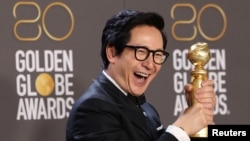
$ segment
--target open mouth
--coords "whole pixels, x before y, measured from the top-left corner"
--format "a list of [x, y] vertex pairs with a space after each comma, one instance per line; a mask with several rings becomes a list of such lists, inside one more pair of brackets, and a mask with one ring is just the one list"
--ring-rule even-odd
[[149, 76], [149, 74], [147, 74], [140, 72], [136, 72], [134, 73], [137, 78], [143, 79], [147, 79]]

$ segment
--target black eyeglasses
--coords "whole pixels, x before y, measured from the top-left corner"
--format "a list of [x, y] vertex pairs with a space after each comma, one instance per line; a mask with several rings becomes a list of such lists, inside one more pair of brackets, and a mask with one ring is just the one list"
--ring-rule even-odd
[[166, 60], [169, 55], [169, 53], [165, 51], [161, 50], [149, 50], [147, 47], [141, 46], [125, 45], [125, 47], [129, 48], [134, 49], [135, 54], [135, 58], [139, 61], [143, 61], [147, 59], [150, 53], [152, 52], [154, 64], [155, 63], [159, 65], [163, 64]]

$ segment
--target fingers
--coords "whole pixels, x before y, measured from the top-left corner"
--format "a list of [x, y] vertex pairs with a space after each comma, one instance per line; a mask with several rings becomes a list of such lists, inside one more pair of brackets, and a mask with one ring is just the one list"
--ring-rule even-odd
[[204, 81], [203, 81], [201, 85], [204, 86], [213, 86], [214, 84], [214, 80], [206, 80]]
[[213, 114], [214, 116], [213, 111], [206, 109], [202, 110], [204, 111], [204, 114], [208, 125], [210, 125], [214, 124], [214, 119], [212, 118], [214, 118]]
[[214, 124], [214, 118], [213, 120], [214, 116], [213, 111], [209, 110], [205, 108], [204, 107], [202, 104], [197, 103], [193, 105], [195, 106], [193, 107], [197, 110], [192, 111], [195, 112], [191, 114], [195, 115], [195, 113], [199, 113], [200, 118], [200, 122], [207, 126], [207, 125]]
[[195, 96], [196, 100], [200, 103], [202, 103], [205, 107], [206, 108], [212, 110], [214, 109], [216, 102], [216, 95], [213, 87], [214, 83], [212, 80], [206, 80], [208, 81], [204, 81], [201, 85], [203, 86], [200, 88], [196, 89], [195, 94], [196, 92]]
[[[214, 110], [216, 103], [216, 95], [214, 89], [214, 81], [212, 80], [206, 80], [202, 82], [201, 87], [196, 89], [194, 93], [194, 97], [196, 100], [198, 102], [204, 105], [205, 108], [209, 110]], [[193, 89], [193, 86], [190, 84], [188, 84], [184, 86], [186, 99], [187, 99], [188, 106], [190, 106], [190, 103], [191, 99], [190, 94]]]
[[212, 92], [207, 92], [203, 93], [197, 93], [195, 96], [196, 100], [200, 103], [203, 104], [205, 108], [212, 110], [214, 110], [214, 109], [216, 102], [216, 98], [214, 93]]

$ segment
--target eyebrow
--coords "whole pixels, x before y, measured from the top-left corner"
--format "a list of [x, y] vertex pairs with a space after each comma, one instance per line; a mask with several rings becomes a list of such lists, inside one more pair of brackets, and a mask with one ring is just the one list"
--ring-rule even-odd
[[147, 47], [148, 46], [140, 45], [126, 45], [124, 46], [133, 47], [141, 47], [146, 48], [151, 51], [161, 51], [165, 52], [165, 50], [164, 49], [160, 49], [152, 50]]

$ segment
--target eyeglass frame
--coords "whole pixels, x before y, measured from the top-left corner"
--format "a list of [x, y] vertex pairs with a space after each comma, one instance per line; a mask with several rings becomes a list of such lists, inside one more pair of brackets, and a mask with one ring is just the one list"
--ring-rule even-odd
[[[170, 54], [170, 53], [167, 52], [163, 50], [151, 50], [144, 46], [127, 45], [125, 45], [123, 46], [129, 48], [134, 49], [134, 53], [136, 60], [141, 61], [145, 61], [149, 56], [152, 51], [153, 61], [154, 63], [160, 65], [162, 65], [167, 59]], [[137, 50], [141, 48], [144, 49], [147, 51], [147, 54], [144, 59], [138, 59], [137, 55], [136, 54]], [[157, 63], [155, 60], [155, 54], [156, 52], [160, 52], [164, 54], [162, 55], [165, 55], [165, 57], [163, 61], [161, 63]]]

